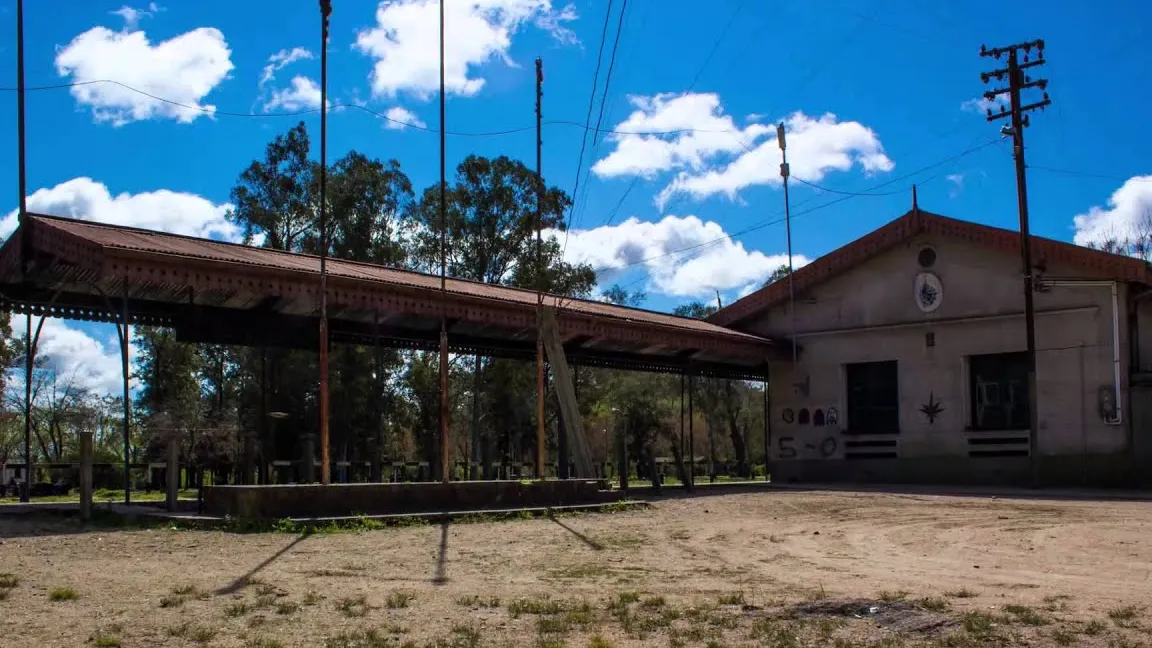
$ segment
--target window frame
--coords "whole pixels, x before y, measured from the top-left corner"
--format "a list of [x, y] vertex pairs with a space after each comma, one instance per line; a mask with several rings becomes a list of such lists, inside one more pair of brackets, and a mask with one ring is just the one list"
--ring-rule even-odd
[[[1008, 351], [968, 355], [966, 359], [966, 374], [965, 379], [968, 413], [966, 424], [968, 430], [981, 432], [996, 431], [1026, 431], [1030, 429], [1030, 415], [1027, 351]], [[995, 385], [997, 405], [992, 406], [1003, 412], [991, 423], [980, 422], [982, 410], [990, 405], [981, 405], [981, 391], [977, 379], [977, 371], [987, 372], [994, 367], [991, 373], [996, 374], [996, 380], [983, 382], [989, 385]], [[1006, 412], [1000, 403], [1005, 392], [1010, 396], [1012, 405]]]
[[[898, 360], [881, 360], [843, 364], [845, 398], [845, 412], [847, 427], [843, 434], [854, 435], [883, 435], [900, 433], [900, 376]], [[891, 402], [878, 405], [872, 399], [877, 395], [878, 389], [866, 390], [864, 397], [872, 402], [863, 405], [857, 402], [854, 386], [858, 384], [860, 379], [875, 379], [878, 372], [891, 372], [890, 380]], [[862, 375], [855, 372], [867, 372]]]

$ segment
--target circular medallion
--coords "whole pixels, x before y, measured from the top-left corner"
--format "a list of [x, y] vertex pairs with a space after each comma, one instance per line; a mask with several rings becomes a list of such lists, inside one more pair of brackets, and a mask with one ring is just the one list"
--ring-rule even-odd
[[942, 302], [943, 294], [942, 285], [938, 277], [932, 273], [924, 272], [917, 275], [914, 284], [914, 298], [919, 309], [923, 312], [928, 313], [936, 310]]

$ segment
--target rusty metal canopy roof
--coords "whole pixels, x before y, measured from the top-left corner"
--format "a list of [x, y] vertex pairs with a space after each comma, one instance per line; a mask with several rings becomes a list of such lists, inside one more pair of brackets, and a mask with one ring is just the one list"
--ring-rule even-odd
[[[317, 310], [319, 257], [106, 224], [32, 214], [0, 249], [0, 293], [10, 309], [75, 319], [117, 322], [127, 301], [129, 319], [136, 324], [171, 326], [182, 339], [199, 342], [312, 349], [318, 346]], [[535, 347], [537, 294], [533, 291], [448, 278], [445, 291], [440, 290], [440, 276], [330, 258], [327, 263], [330, 324], [334, 341], [411, 348], [436, 349], [441, 316], [448, 318], [450, 343], [455, 352], [531, 359]], [[573, 364], [751, 379], [762, 379], [769, 359], [778, 357], [779, 349], [772, 341], [695, 319], [592, 301], [544, 295], [544, 305], [556, 308], [560, 332]], [[21, 273], [21, 239], [31, 237], [27, 279]]]

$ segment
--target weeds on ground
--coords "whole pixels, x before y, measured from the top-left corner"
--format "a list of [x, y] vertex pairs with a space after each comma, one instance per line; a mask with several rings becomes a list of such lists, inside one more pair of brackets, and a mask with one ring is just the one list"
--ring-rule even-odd
[[283, 643], [276, 639], [265, 637], [250, 637], [243, 643], [244, 648], [285, 648]]
[[300, 611], [300, 604], [292, 601], [285, 601], [277, 604], [276, 607], [276, 613], [280, 615], [290, 615]]
[[341, 599], [337, 604], [337, 610], [341, 612], [346, 616], [351, 618], [356, 617], [362, 617], [366, 615], [369, 609], [365, 595], [361, 594], [353, 597], [346, 597]]
[[539, 599], [517, 599], [511, 602], [507, 606], [507, 611], [512, 618], [517, 618], [522, 615], [528, 614], [535, 615], [551, 615], [558, 614], [564, 609], [560, 602], [552, 600], [546, 596]]
[[961, 589], [947, 591], [943, 594], [947, 597], [954, 598], [974, 598], [979, 595], [974, 591], [967, 588], [959, 588]]
[[225, 616], [233, 618], [242, 616], [248, 613], [252, 608], [246, 601], [240, 600], [225, 606], [224, 611]]
[[595, 635], [589, 639], [587, 648], [615, 648], [615, 644], [599, 635]]
[[1050, 595], [1044, 597], [1044, 610], [1051, 612], [1062, 611], [1068, 609], [1068, 602], [1073, 597], [1066, 595]]
[[902, 590], [891, 591], [887, 590], [884, 590], [879, 593], [880, 600], [888, 603], [905, 600], [908, 596], [909, 592]]
[[1106, 625], [1100, 620], [1093, 619], [1084, 625], [1082, 630], [1083, 634], [1090, 636], [1094, 636], [1102, 634], [1106, 629]]
[[939, 597], [928, 597], [919, 599], [915, 602], [917, 606], [925, 610], [933, 612], [944, 612], [951, 608], [951, 604], [947, 599]]
[[314, 591], [308, 591], [304, 596], [302, 600], [302, 604], [306, 606], [311, 606], [319, 604], [323, 599], [323, 597]]
[[1003, 607], [1004, 611], [1011, 616], [1013, 621], [1030, 626], [1037, 626], [1046, 625], [1050, 622], [1032, 608], [1027, 606], [1015, 604], [1008, 604]]
[[212, 640], [216, 634], [215, 630], [186, 621], [176, 626], [169, 627], [166, 632], [169, 636], [186, 639], [200, 643], [206, 643]]
[[469, 596], [462, 596], [455, 599], [456, 604], [465, 607], [495, 608], [500, 607], [500, 599], [496, 597], [482, 597], [478, 595], [473, 595]]
[[[375, 629], [363, 629], [350, 632], [345, 632], [326, 638], [323, 644], [324, 648], [397, 648], [397, 643]], [[416, 643], [406, 642], [398, 648], [416, 648]]]
[[0, 573], [0, 589], [14, 589], [19, 585], [20, 579], [16, 575], [9, 573]]
[[1127, 628], [1135, 627], [1136, 620], [1142, 611], [1142, 608], [1132, 605], [1127, 605], [1122, 607], [1114, 608], [1108, 611], [1108, 616], [1118, 627]]
[[122, 644], [119, 638], [111, 635], [97, 634], [91, 639], [92, 645], [98, 648], [120, 648]]
[[745, 600], [744, 593], [741, 591], [735, 592], [718, 596], [718, 601], [720, 605], [745, 605]]
[[72, 588], [66, 587], [61, 588], [55, 588], [50, 591], [49, 595], [49, 599], [54, 602], [60, 602], [71, 601], [79, 598], [78, 592]]
[[390, 609], [400, 609], [407, 608], [415, 599], [415, 595], [409, 592], [398, 592], [390, 593], [386, 600], [386, 606]]

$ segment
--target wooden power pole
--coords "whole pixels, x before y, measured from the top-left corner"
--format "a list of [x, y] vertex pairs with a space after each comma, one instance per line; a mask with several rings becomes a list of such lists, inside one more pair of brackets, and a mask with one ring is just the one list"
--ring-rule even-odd
[[537, 416], [536, 443], [536, 478], [545, 479], [545, 390], [544, 343], [542, 315], [543, 302], [544, 272], [542, 236], [542, 222], [543, 202], [545, 191], [542, 173], [542, 92], [543, 74], [542, 59], [537, 57], [535, 61], [536, 69], [536, 102], [535, 106], [536, 124], [536, 152], [537, 194], [535, 224], [536, 232], [537, 316], [537, 339], [536, 350], [537, 372], [536, 380], [537, 394], [536, 412]]
[[[1006, 94], [1010, 103], [1006, 109], [1001, 102], [999, 113], [987, 108], [986, 114], [988, 122], [1010, 117], [1010, 125], [1001, 131], [1012, 137], [1017, 186], [1021, 253], [1024, 287], [1026, 347], [1028, 374], [1029, 438], [1029, 455], [1033, 487], [1039, 486], [1038, 410], [1037, 406], [1034, 283], [1027, 198], [1024, 129], [1030, 125], [1027, 112], [1045, 107], [1051, 103], [1047, 93], [1047, 79], [1032, 80], [1024, 71], [1044, 64], [1044, 40], [1036, 40], [997, 48], [981, 47], [981, 56], [997, 59], [1007, 56], [1007, 66], [981, 74], [981, 80], [986, 84], [993, 80], [1002, 81], [1007, 77], [1007, 86], [985, 91], [984, 98], [989, 101], [999, 101]], [[1044, 93], [1041, 101], [1022, 105], [1021, 92], [1029, 88], [1037, 88]], [[1035, 48], [1036, 59], [1030, 58]]]

